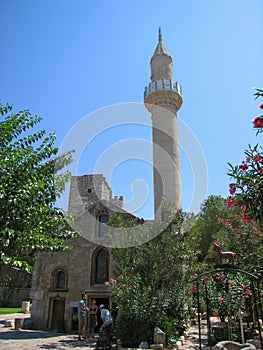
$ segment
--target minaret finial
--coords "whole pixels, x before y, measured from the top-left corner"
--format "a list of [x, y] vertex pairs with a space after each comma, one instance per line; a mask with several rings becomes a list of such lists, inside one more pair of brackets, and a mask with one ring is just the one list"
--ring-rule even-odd
[[162, 36], [161, 31], [161, 27], [159, 27], [159, 35], [158, 36], [159, 42], [162, 42]]

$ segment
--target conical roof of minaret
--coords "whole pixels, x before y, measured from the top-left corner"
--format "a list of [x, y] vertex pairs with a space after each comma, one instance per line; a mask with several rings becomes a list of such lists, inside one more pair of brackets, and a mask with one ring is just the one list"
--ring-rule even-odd
[[151, 68], [151, 81], [162, 80], [162, 79], [167, 80], [173, 80], [173, 68], [172, 70], [173, 63], [172, 59], [165, 47], [162, 41], [162, 37], [161, 30], [159, 27], [158, 42], [158, 43], [150, 62]]
[[159, 28], [158, 41], [158, 43], [153, 55], [152, 58], [156, 55], [160, 55], [161, 54], [166, 55], [170, 57], [170, 56], [163, 43], [162, 40], [161, 28]]

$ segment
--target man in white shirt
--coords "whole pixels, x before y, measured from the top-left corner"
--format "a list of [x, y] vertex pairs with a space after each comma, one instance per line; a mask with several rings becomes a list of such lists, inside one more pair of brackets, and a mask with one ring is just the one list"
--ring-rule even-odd
[[101, 327], [103, 330], [104, 328], [106, 332], [110, 332], [112, 325], [112, 317], [108, 309], [105, 308], [104, 304], [101, 304], [99, 307], [99, 308], [101, 312], [101, 318], [103, 323]]

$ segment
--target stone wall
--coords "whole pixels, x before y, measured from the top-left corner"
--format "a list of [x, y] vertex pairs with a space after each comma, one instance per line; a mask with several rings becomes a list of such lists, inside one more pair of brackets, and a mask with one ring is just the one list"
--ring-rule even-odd
[[21, 307], [22, 303], [22, 301], [27, 300], [29, 300], [30, 296], [30, 288], [0, 288], [0, 307]]
[[12, 267], [4, 264], [0, 264], [0, 288], [30, 288], [31, 286], [32, 274], [25, 271], [23, 271], [18, 268]]
[[31, 286], [32, 274], [10, 266], [4, 264], [0, 264], [0, 307], [21, 307], [22, 301], [25, 300], [29, 300], [30, 296], [30, 290]]

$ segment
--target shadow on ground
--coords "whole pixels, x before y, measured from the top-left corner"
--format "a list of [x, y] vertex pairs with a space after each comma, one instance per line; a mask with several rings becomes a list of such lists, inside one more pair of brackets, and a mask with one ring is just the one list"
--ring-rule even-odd
[[57, 342], [47, 344], [43, 344], [39, 346], [39, 349], [48, 349], [75, 348], [81, 348], [81, 347], [85, 348], [89, 347], [90, 348], [95, 348], [96, 346], [96, 341], [89, 340], [79, 341], [77, 339], [70, 339], [66, 340], [64, 339]]

